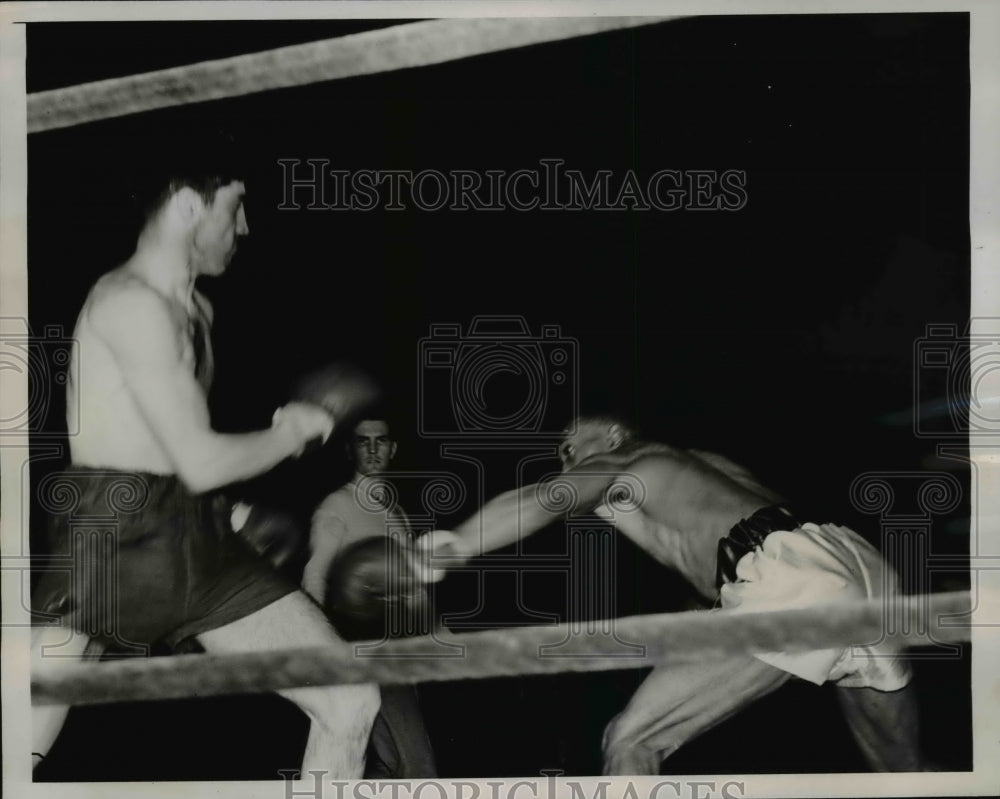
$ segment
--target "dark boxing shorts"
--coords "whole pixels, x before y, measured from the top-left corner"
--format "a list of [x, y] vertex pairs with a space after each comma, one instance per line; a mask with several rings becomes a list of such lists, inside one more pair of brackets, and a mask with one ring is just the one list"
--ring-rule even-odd
[[218, 493], [192, 495], [175, 476], [73, 467], [42, 479], [38, 487], [41, 509], [49, 515], [47, 555], [34, 559], [36, 570], [41, 572], [32, 600], [34, 624], [51, 624], [61, 620], [81, 632], [120, 648], [145, 648], [160, 641], [173, 648], [183, 640], [247, 616], [296, 589], [231, 531], [228, 502]]

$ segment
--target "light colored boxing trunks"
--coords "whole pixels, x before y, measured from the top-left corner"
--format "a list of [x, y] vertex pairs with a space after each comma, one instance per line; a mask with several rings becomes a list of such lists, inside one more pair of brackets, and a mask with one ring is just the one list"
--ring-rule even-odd
[[[893, 595], [897, 590], [897, 576], [875, 548], [849, 528], [832, 524], [819, 525], [808, 523], [794, 530], [770, 532], [759, 547], [743, 556], [737, 564], [737, 581], [722, 585], [720, 595], [722, 608], [743, 611], [763, 611], [805, 607], [811, 605]], [[843, 687], [870, 687], [884, 691], [899, 690], [911, 680], [911, 669], [896, 649], [878, 641], [871, 644], [796, 653], [771, 652], [754, 654], [761, 661], [817, 684], [832, 681]]]

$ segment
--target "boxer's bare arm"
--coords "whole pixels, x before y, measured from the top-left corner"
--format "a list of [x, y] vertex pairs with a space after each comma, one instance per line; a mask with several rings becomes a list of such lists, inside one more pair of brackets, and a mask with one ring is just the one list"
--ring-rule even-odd
[[305, 442], [309, 421], [289, 416], [269, 430], [242, 434], [219, 434], [212, 430], [205, 394], [184, 359], [178, 323], [165, 299], [136, 281], [106, 287], [92, 297], [86, 312], [89, 323], [111, 352], [124, 382], [152, 433], [167, 454], [178, 476], [194, 492], [206, 491], [263, 473], [284, 459], [300, 451]]
[[586, 513], [601, 504], [606, 491], [622, 474], [621, 468], [594, 461], [561, 474], [553, 480], [530, 485], [503, 493], [490, 500], [468, 519], [456, 527], [454, 532], [460, 539], [461, 547], [466, 554], [475, 555], [504, 547], [532, 534], [558, 519], [577, 513]]

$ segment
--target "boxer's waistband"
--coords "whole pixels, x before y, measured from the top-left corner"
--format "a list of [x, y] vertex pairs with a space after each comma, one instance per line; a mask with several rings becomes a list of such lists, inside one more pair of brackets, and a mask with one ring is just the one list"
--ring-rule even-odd
[[717, 560], [716, 586], [720, 587], [727, 582], [735, 582], [737, 578], [736, 568], [739, 561], [744, 555], [762, 545], [765, 539], [770, 533], [780, 530], [794, 530], [802, 525], [794, 514], [783, 506], [775, 505], [761, 508], [748, 518], [742, 519], [731, 528], [727, 536], [719, 540]]
[[216, 506], [220, 501], [221, 494], [217, 490], [193, 495], [177, 475], [89, 466], [71, 465], [42, 477], [39, 483], [39, 498], [44, 510], [56, 514], [78, 511], [89, 512], [118, 512], [133, 513], [174, 501], [192, 504]]

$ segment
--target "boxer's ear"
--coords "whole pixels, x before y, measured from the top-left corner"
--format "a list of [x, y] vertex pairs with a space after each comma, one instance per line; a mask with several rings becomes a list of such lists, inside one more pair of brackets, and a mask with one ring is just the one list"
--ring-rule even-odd
[[395, 458], [397, 450], [397, 441], [393, 440], [390, 447], [389, 456], [390, 461]]
[[205, 209], [205, 202], [199, 193], [189, 186], [182, 186], [173, 193], [168, 201], [171, 212], [181, 222], [189, 225], [193, 223]]
[[609, 450], [617, 449], [622, 444], [625, 439], [625, 433], [619, 424], [613, 423], [608, 429], [606, 436], [607, 441], [609, 446]]

